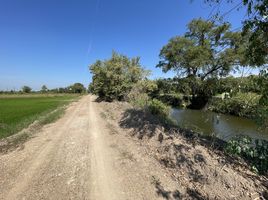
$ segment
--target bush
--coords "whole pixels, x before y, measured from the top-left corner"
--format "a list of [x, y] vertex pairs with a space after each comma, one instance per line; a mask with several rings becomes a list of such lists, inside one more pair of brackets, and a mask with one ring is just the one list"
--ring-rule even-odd
[[156, 99], [154, 99], [149, 102], [148, 107], [149, 110], [152, 114], [157, 115], [161, 117], [166, 118], [169, 116], [170, 111], [170, 107], [165, 104], [162, 102]]
[[225, 148], [225, 151], [229, 154], [235, 155], [244, 158], [247, 162], [251, 164], [252, 170], [258, 173], [263, 174], [267, 174], [268, 172], [268, 142], [264, 140], [254, 140], [255, 142], [254, 141], [253, 143], [253, 139], [247, 136], [239, 136], [235, 137], [229, 141], [228, 142]]
[[127, 96], [127, 100], [133, 105], [136, 107], [145, 111], [149, 111], [151, 114], [159, 116], [161, 121], [165, 123], [171, 124], [172, 123], [173, 124], [172, 120], [169, 117], [170, 111], [170, 107], [165, 104], [162, 102], [156, 99], [151, 99], [150, 95], [148, 95], [148, 93], [153, 92], [156, 88], [154, 83], [153, 81], [143, 80], [144, 81], [140, 81], [133, 86], [131, 90]]
[[209, 109], [216, 112], [232, 114], [233, 115], [244, 117], [251, 118], [255, 117], [260, 97], [261, 96], [254, 93], [238, 93], [237, 95], [229, 99], [223, 99], [225, 100], [219, 99], [213, 99]]
[[131, 90], [128, 94], [127, 97], [127, 101], [128, 101], [133, 105], [137, 107], [144, 108], [146, 108], [150, 99], [150, 97], [149, 95], [154, 91], [157, 86], [156, 85], [153, 81], [146, 80], [142, 80], [133, 85], [132, 89]]
[[145, 93], [139, 93], [137, 89], [135, 88], [133, 88], [130, 93], [129, 93], [127, 97], [129, 99], [127, 99], [133, 106], [141, 108], [146, 108], [150, 99], [150, 97]]

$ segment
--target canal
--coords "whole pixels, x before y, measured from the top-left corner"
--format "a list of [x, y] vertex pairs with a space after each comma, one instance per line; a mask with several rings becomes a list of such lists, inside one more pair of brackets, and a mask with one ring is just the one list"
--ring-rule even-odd
[[268, 130], [263, 130], [252, 120], [247, 119], [230, 115], [216, 113], [209, 111], [200, 110], [180, 109], [172, 109], [171, 113], [171, 117], [177, 122], [179, 126], [193, 130], [198, 132], [202, 134], [212, 135], [213, 134], [219, 138], [224, 140], [228, 140], [232, 137], [236, 135], [247, 135], [253, 138], [260, 139], [264, 139], [268, 141]]

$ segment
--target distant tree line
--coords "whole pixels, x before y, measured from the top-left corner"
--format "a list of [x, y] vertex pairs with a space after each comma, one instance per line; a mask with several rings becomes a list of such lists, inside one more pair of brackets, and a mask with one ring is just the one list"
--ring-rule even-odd
[[48, 89], [46, 85], [43, 85], [39, 91], [33, 91], [31, 87], [27, 86], [23, 86], [19, 91], [14, 90], [6, 91], [0, 91], [0, 94], [18, 94], [25, 93], [23, 94], [34, 93], [77, 93], [79, 94], [87, 92], [87, 91], [83, 84], [79, 83], [74, 83], [74, 84], [67, 87], [62, 87], [58, 88]]

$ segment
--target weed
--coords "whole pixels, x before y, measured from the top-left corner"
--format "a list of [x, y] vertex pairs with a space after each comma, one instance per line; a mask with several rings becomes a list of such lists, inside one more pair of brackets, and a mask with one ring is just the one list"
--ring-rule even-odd
[[247, 136], [237, 136], [229, 141], [225, 147], [225, 151], [230, 154], [242, 157], [246, 161], [250, 164], [253, 171], [257, 173], [264, 174], [268, 172], [268, 142], [264, 140], [259, 140], [257, 139], [253, 141], [253, 139]]

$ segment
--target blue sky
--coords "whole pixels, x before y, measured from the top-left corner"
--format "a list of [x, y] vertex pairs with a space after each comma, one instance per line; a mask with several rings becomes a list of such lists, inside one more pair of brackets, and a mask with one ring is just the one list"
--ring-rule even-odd
[[[166, 44], [171, 37], [183, 34], [186, 29], [186, 25], [191, 19], [199, 17], [207, 18], [213, 8], [208, 5], [204, 4], [202, 0], [194, 0], [191, 4], [191, 0], [22, 0], [0, 0], [0, 90], [20, 89], [24, 85], [28, 85], [37, 91], [45, 83], [49, 88], [64, 87], [76, 82], [81, 82], [87, 86], [92, 79], [88, 69], [88, 65], [94, 63], [96, 59], [102, 59], [109, 58], [113, 49], [130, 57], [141, 56], [141, 64], [152, 71], [152, 78], [174, 76], [173, 72], [165, 74], [155, 67], [159, 60], [158, 55], [162, 46]], [[233, 28], [240, 27], [245, 13], [242, 9], [240, 12], [232, 12], [226, 16], [226, 20], [233, 24]], [[219, 8], [223, 13], [235, 5], [238, 1], [231, 5], [223, 5]]]

